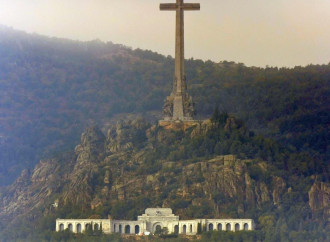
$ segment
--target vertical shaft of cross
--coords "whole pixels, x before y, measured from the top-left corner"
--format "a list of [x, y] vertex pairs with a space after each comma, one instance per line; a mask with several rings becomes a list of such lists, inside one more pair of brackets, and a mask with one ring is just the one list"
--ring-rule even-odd
[[175, 59], [175, 75], [176, 85], [177, 86], [173, 88], [176, 88], [175, 93], [180, 94], [185, 90], [182, 90], [182, 86], [184, 78], [184, 15], [183, 4], [183, 0], [177, 0], [176, 21], [176, 32]]

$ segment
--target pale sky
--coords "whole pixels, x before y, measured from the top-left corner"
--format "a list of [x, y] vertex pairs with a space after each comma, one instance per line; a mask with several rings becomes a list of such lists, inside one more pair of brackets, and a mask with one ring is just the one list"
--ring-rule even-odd
[[[283, 66], [292, 67], [297, 65], [320, 64], [327, 64], [330, 60], [330, 0], [185, 0], [185, 2], [201, 3], [201, 11], [185, 11], [185, 57], [219, 62], [223, 60], [241, 62], [249, 66]], [[159, 3], [174, 3], [176, 0], [0, 0], [0, 24], [33, 33], [55, 37], [60, 37], [84, 41], [98, 39], [126, 45], [135, 48], [148, 49], [166, 55], [174, 56], [174, 40], [175, 12], [159, 11]]]

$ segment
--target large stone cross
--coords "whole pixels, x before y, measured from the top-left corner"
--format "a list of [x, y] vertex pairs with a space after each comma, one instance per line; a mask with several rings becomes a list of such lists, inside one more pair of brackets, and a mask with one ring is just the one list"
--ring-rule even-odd
[[160, 10], [172, 10], [176, 11], [176, 33], [175, 56], [175, 78], [174, 82], [173, 93], [172, 93], [175, 97], [173, 101], [173, 112], [172, 119], [176, 119], [183, 120], [187, 115], [184, 109], [185, 109], [184, 102], [185, 102], [186, 84], [184, 69], [184, 10], [200, 10], [200, 4], [194, 3], [184, 3], [183, 0], [176, 0], [176, 3], [160, 4]]

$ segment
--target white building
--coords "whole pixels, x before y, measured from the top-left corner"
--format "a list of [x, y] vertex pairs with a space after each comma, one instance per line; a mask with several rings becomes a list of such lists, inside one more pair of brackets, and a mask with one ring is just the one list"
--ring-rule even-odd
[[199, 223], [201, 228], [205, 228], [207, 231], [216, 230], [229, 231], [250, 230], [254, 230], [254, 221], [251, 219], [203, 219], [179, 220], [179, 216], [177, 216], [172, 213], [172, 209], [168, 208], [148, 208], [142, 216], [138, 216], [137, 221], [116, 220], [108, 219], [56, 219], [56, 231], [61, 231], [68, 229], [75, 233], [80, 233], [85, 231], [90, 225], [94, 229], [100, 229], [102, 226], [102, 231], [107, 234], [113, 233], [130, 234], [136, 234], [155, 233], [157, 229], [167, 228], [169, 233], [174, 233], [192, 235], [197, 234]]

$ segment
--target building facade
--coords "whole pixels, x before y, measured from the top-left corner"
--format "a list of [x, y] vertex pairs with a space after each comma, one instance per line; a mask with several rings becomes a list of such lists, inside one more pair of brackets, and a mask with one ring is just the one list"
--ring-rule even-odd
[[151, 233], [153, 234], [158, 230], [167, 228], [168, 233], [176, 233], [180, 234], [193, 235], [197, 234], [199, 226], [207, 231], [217, 230], [226, 231], [254, 230], [254, 221], [251, 219], [203, 219], [179, 220], [179, 216], [177, 216], [172, 213], [172, 209], [168, 208], [147, 208], [144, 215], [138, 216], [136, 221], [105, 219], [56, 219], [56, 231], [63, 231], [68, 229], [74, 233], [81, 233], [88, 229], [90, 225], [92, 229], [97, 230], [102, 229], [103, 232], [107, 234], [115, 233], [126, 234], [147, 234]]

